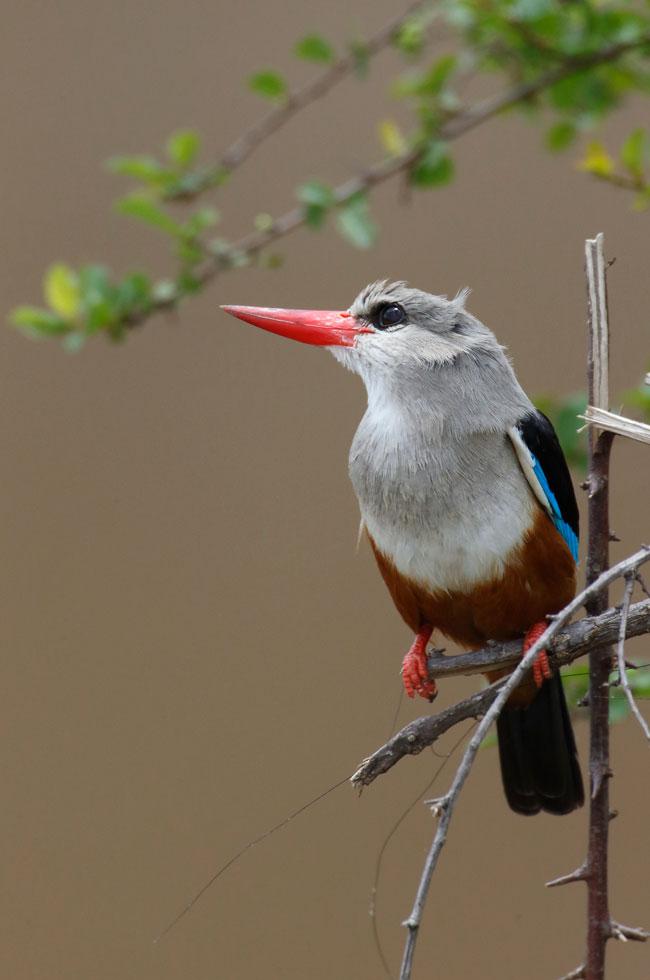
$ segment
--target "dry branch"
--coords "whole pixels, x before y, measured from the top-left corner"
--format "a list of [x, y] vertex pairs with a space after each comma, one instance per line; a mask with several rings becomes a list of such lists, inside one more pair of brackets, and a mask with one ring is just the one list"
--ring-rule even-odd
[[627, 637], [627, 627], [630, 611], [631, 598], [635, 583], [634, 575], [626, 578], [626, 587], [621, 612], [617, 648], [617, 659], [619, 678], [632, 713], [638, 722], [647, 740], [650, 741], [650, 730], [637, 705], [630, 687], [627, 672], [624, 650], [625, 641]]
[[650, 445], [650, 425], [606, 410], [589, 405], [584, 414], [579, 417], [599, 429], [645, 443]]
[[[408, 724], [363, 762], [351, 778], [352, 784], [361, 788], [368, 785], [407, 755], [415, 755], [434, 743], [445, 732], [464, 720], [483, 717], [505, 682], [499, 681], [435, 715], [421, 717]], [[588, 653], [590, 648], [614, 642], [620, 633], [621, 611], [613, 608], [598, 616], [584, 618], [560, 631], [547, 645], [555, 666], [565, 665]], [[478, 651], [453, 657], [443, 657], [438, 653], [429, 657], [430, 678], [457, 674], [473, 674], [513, 664], [521, 660], [521, 641], [513, 641], [484, 648]], [[630, 606], [626, 627], [626, 638], [650, 633], [650, 600], [646, 599]], [[645, 560], [650, 560], [650, 551], [644, 550]]]
[[[438, 859], [446, 841], [451, 820], [458, 797], [469, 774], [481, 744], [490, 727], [496, 720], [509, 697], [524, 679], [538, 654], [571, 618], [579, 608], [592, 602], [594, 598], [601, 596], [611, 582], [631, 572], [650, 559], [650, 547], [646, 546], [614, 567], [606, 570], [593, 581], [558, 614], [542, 635], [528, 650], [518, 665], [497, 690], [496, 696], [482, 718], [468, 744], [450, 787], [446, 794], [435, 802], [435, 812], [439, 819], [438, 826], [430, 849], [427, 855], [411, 912], [405, 923], [407, 935], [399, 980], [410, 980], [414, 953], [423, 912], [432, 878]], [[610, 921], [608, 916], [607, 925], [609, 930]]]
[[[588, 849], [586, 861], [587, 909], [587, 939], [584, 965], [587, 980], [604, 980], [606, 943], [610, 935], [610, 920], [608, 886], [608, 851], [610, 812], [609, 798], [610, 766], [609, 733], [609, 676], [612, 664], [613, 650], [611, 645], [603, 644], [591, 649], [589, 655], [589, 695], [590, 717], [589, 772], [590, 779]], [[588, 303], [588, 396], [590, 405], [603, 410], [608, 410], [609, 338], [607, 292], [603, 234], [585, 242], [585, 261]], [[609, 563], [610, 528], [609, 521], [609, 476], [611, 447], [614, 436], [610, 431], [600, 431], [591, 426], [589, 430], [588, 457], [588, 543], [586, 577], [588, 583], [599, 582]], [[604, 585], [592, 592], [586, 611], [592, 615], [602, 613], [609, 604], [608, 586]]]

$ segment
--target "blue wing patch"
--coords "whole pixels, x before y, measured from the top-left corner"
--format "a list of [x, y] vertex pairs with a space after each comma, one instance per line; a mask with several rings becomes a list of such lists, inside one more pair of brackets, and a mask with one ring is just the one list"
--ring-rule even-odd
[[576, 533], [568, 522], [563, 519], [557, 500], [550, 487], [549, 483], [536, 456], [531, 452], [530, 454], [534, 472], [544, 492], [544, 494], [550, 506], [550, 515], [555, 526], [565, 540], [576, 563], [578, 562], [579, 543], [579, 539]]
[[552, 424], [541, 412], [531, 411], [508, 431], [523, 471], [535, 495], [545, 509], [569, 548], [574, 560], [578, 562], [579, 528], [579, 515], [571, 478], [566, 461]]

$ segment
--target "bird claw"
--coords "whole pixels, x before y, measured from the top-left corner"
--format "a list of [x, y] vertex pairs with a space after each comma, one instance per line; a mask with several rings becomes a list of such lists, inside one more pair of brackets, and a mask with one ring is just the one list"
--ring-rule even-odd
[[437, 686], [435, 682], [429, 679], [428, 674], [426, 647], [432, 631], [428, 629], [424, 629], [417, 634], [413, 643], [403, 660], [401, 671], [404, 688], [409, 698], [414, 698], [416, 694], [432, 702], [437, 694]]
[[[552, 678], [552, 672], [547, 651], [543, 649], [538, 652], [534, 660], [532, 667], [533, 678], [536, 686], [540, 689], [544, 681]], [[547, 628], [546, 622], [540, 622], [531, 627], [527, 632], [524, 639], [523, 648], [523, 654], [525, 654], [543, 634]]]

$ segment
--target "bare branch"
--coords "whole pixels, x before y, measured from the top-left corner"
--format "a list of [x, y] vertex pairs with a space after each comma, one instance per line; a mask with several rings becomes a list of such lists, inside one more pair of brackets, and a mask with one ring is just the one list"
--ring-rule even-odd
[[[615, 568], [604, 572], [558, 614], [542, 635], [528, 650], [519, 664], [500, 687], [495, 698], [479, 724], [467, 747], [448, 792], [437, 803], [437, 811], [440, 816], [435, 836], [425, 862], [412, 910], [406, 922], [407, 936], [399, 980], [410, 980], [414, 953], [422, 915], [431, 881], [439, 856], [446, 841], [449, 826], [456, 802], [470, 771], [482, 741], [490, 727], [498, 716], [509, 697], [524, 678], [539, 653], [581, 605], [603, 592], [610, 582], [650, 559], [650, 548], [645, 547]], [[620, 565], [627, 566], [624, 571]]]
[[[301, 111], [325, 96], [341, 81], [356, 70], [359, 61], [353, 51], [340, 57], [304, 86], [289, 92], [284, 101], [258, 120], [229, 146], [215, 165], [207, 169], [201, 179], [196, 181], [189, 192], [173, 195], [177, 199], [187, 200], [193, 198], [210, 187], [224, 174], [231, 173], [245, 162], [261, 144]], [[408, 5], [405, 10], [360, 44], [366, 58], [372, 57], [391, 44], [401, 28], [417, 10], [425, 6], [427, 0], [418, 0]]]
[[612, 920], [610, 921], [610, 937], [621, 941], [626, 942], [630, 940], [640, 942], [646, 942], [650, 937], [650, 932], [643, 928], [637, 927], [630, 927]]
[[[503, 685], [503, 680], [493, 684], [435, 715], [421, 717], [409, 723], [369, 757], [363, 761], [351, 778], [352, 783], [359, 788], [369, 785], [379, 776], [388, 771], [405, 756], [418, 754], [433, 743], [446, 731], [466, 719], [483, 717]], [[589, 652], [590, 648], [615, 641], [619, 631], [621, 611], [613, 608], [598, 616], [582, 619], [558, 633], [546, 648], [553, 651], [555, 666], [565, 665]], [[521, 642], [515, 641], [455, 657], [429, 657], [429, 665], [444, 659], [445, 663], [431, 671], [430, 678], [459, 673], [474, 673], [510, 665], [521, 659]], [[631, 605], [626, 630], [627, 638], [650, 633], [650, 599]], [[454, 671], [454, 660], [463, 661], [463, 670]], [[646, 559], [650, 558], [650, 550], [645, 549]]]
[[[597, 616], [586, 617], [568, 626], [556, 635], [547, 650], [553, 655], [553, 661], [556, 666], [564, 666], [586, 653], [594, 645], [614, 642], [618, 638], [621, 619], [620, 610], [612, 608]], [[521, 641], [516, 640], [497, 644], [492, 644], [477, 651], [447, 657], [437, 650], [428, 656], [429, 679], [448, 676], [481, 674], [514, 664], [521, 658]], [[630, 607], [626, 631], [626, 638], [637, 636], [650, 631], [650, 602], [642, 601]]]
[[[587, 945], [585, 957], [586, 974], [589, 980], [604, 980], [606, 943], [609, 936], [608, 847], [610, 815], [609, 796], [610, 761], [609, 746], [609, 678], [613, 652], [610, 644], [592, 648], [589, 655], [589, 684], [590, 730], [589, 761], [590, 782], [587, 869]], [[609, 357], [607, 289], [605, 272], [604, 239], [602, 233], [585, 243], [588, 306], [588, 398], [591, 405], [604, 410], [608, 410], [608, 379]], [[609, 464], [613, 433], [589, 429], [588, 458], [588, 521], [589, 529], [586, 576], [588, 584], [601, 581], [609, 562], [610, 529], [609, 524]], [[590, 598], [587, 609], [591, 615], [603, 612], [609, 604], [608, 583], [603, 583]]]
[[589, 405], [584, 414], [577, 416], [600, 429], [645, 443], [650, 445], [650, 425], [615, 413]]
[[650, 730], [637, 705], [630, 687], [624, 653], [627, 623], [629, 615], [631, 599], [635, 583], [635, 577], [631, 575], [626, 577], [626, 586], [621, 610], [620, 623], [617, 647], [617, 658], [620, 683], [625, 693], [631, 712], [637, 720], [646, 738], [650, 743]]
[[569, 873], [558, 877], [547, 882], [545, 886], [549, 888], [563, 886], [572, 883], [582, 881], [586, 881], [587, 877], [587, 868], [584, 862], [580, 867]]
[[586, 976], [585, 969], [584, 965], [580, 965], [579, 967], [567, 974], [563, 976], [560, 980], [583, 980]]
[[587, 240], [585, 244], [585, 254], [588, 296], [589, 318], [589, 344], [590, 400], [598, 409], [607, 410], [609, 405], [608, 380], [609, 358], [609, 341], [605, 261], [602, 232], [593, 240]]

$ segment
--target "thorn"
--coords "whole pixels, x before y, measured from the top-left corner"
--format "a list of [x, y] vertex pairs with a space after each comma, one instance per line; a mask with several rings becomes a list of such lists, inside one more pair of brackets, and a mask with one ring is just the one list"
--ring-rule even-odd
[[615, 810], [610, 811], [608, 817], [609, 821], [611, 821], [615, 819], [619, 815], [619, 811], [615, 809]]
[[613, 777], [613, 771], [608, 768], [602, 771], [598, 771], [595, 776], [591, 795], [591, 799], [595, 800], [599, 793], [603, 785], [605, 779], [609, 779]]
[[607, 266], [608, 270], [610, 268], [616, 263], [617, 259], [616, 257], [612, 257], [612, 258], [607, 260]]
[[580, 865], [580, 867], [569, 873], [558, 877], [546, 883], [545, 887], [549, 888], [562, 886], [571, 883], [579, 881], [585, 881], [587, 878], [587, 871], [586, 864]]
[[645, 942], [650, 938], [650, 932], [640, 927], [630, 927], [617, 922], [614, 920], [610, 920], [609, 927], [609, 933], [610, 937], [624, 942], [630, 941]]
[[424, 805], [429, 807], [431, 813], [434, 817], [439, 818], [449, 805], [449, 800], [447, 795], [442, 797], [424, 800]]
[[610, 542], [619, 542], [622, 540], [615, 533], [610, 531], [609, 534], [609, 538]]
[[581, 482], [579, 486], [582, 490], [587, 491], [589, 488], [589, 481], [586, 480]]
[[584, 965], [582, 965], [577, 968], [569, 973], [560, 978], [560, 980], [581, 980], [586, 977], [586, 973]]

